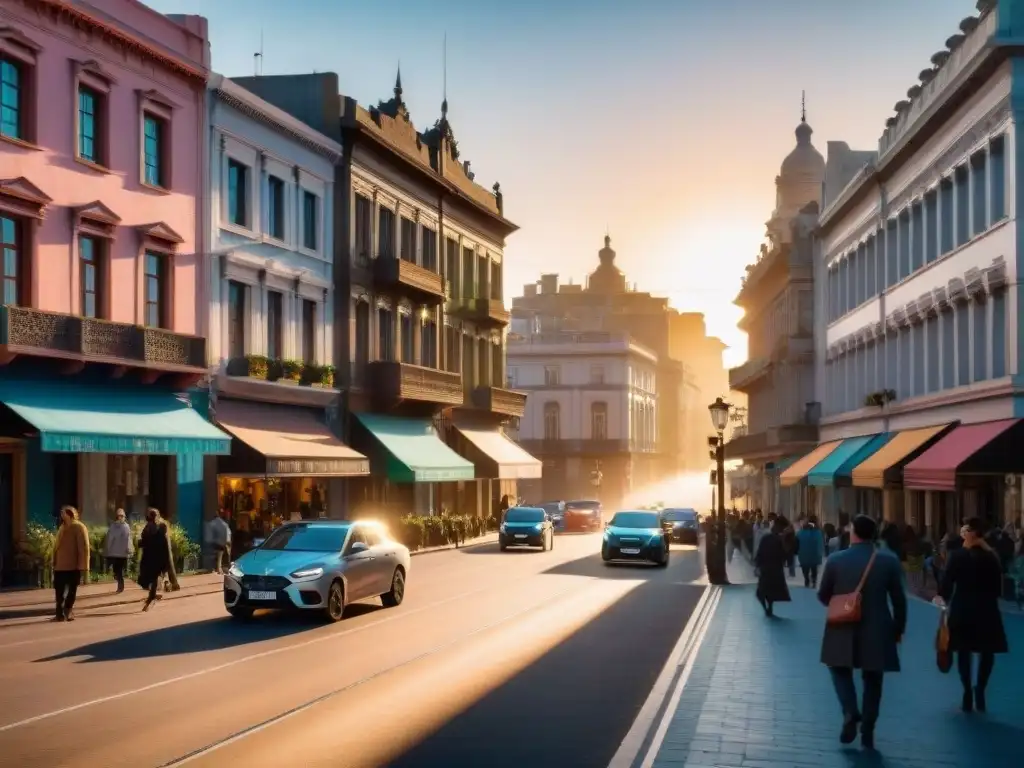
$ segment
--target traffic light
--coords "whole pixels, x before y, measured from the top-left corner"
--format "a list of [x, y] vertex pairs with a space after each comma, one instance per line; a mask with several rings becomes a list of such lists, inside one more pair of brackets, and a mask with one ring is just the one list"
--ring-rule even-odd
[[717, 470], [710, 470], [710, 485], [716, 486], [718, 482], [718, 474]]

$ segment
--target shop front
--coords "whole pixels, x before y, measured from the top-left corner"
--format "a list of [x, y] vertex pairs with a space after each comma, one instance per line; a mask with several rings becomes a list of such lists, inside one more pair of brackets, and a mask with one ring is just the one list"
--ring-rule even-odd
[[819, 496], [819, 505], [817, 513], [822, 523], [840, 524], [840, 513], [851, 517], [859, 514], [865, 514], [875, 517], [881, 516], [881, 510], [873, 494], [852, 487], [852, 470], [882, 447], [892, 435], [886, 433], [846, 438], [821, 461], [807, 473], [807, 482], [809, 487], [817, 489]]
[[820, 515], [820, 495], [817, 488], [812, 487], [806, 482], [808, 473], [835, 450], [842, 441], [834, 440], [817, 446], [807, 454], [795, 461], [779, 475], [779, 484], [781, 489], [789, 489], [791, 495], [789, 507], [776, 510], [781, 515], [794, 520], [806, 515]]
[[233, 533], [233, 553], [235, 557], [251, 548], [253, 540], [263, 538], [283, 522], [313, 519], [346, 517], [346, 480], [369, 475], [369, 459], [345, 444], [332, 433], [317, 409], [221, 398], [217, 400], [213, 415], [217, 424], [233, 437], [229, 454], [218, 458], [216, 489], [218, 510], [230, 523]]

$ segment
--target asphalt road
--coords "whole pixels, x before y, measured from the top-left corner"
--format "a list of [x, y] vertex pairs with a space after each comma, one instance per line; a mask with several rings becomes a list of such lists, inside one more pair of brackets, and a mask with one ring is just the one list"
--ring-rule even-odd
[[134, 606], [81, 611], [75, 623], [0, 627], [0, 766], [69, 768], [245, 765], [249, 768], [293, 765], [353, 768], [427, 766], [509, 768], [604, 768], [627, 732], [704, 589], [695, 548], [675, 546], [670, 568], [606, 567], [599, 560], [599, 535], [559, 536], [552, 552], [498, 552], [496, 544], [414, 557], [405, 603], [397, 609], [384, 609], [376, 602], [353, 605], [344, 621], [330, 627], [311, 619], [268, 614], [246, 625], [233, 622], [225, 615], [218, 595], [163, 602], [144, 615]]

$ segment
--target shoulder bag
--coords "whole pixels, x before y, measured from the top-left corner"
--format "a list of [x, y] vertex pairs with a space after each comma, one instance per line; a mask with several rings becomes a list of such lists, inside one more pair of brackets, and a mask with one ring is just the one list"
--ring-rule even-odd
[[827, 624], [841, 624], [856, 623], [861, 620], [862, 610], [862, 597], [861, 593], [867, 578], [874, 564], [877, 552], [873, 551], [859, 582], [854, 592], [846, 594], [835, 595], [830, 599], [827, 609]]

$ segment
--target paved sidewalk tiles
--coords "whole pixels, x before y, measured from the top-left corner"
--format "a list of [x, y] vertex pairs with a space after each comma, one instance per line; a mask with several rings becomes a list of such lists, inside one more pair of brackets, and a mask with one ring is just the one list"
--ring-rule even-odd
[[909, 626], [901, 650], [902, 673], [886, 676], [881, 718], [876, 731], [877, 753], [863, 752], [858, 743], [847, 747], [838, 742], [841, 717], [827, 670], [818, 662], [825, 614], [812, 591], [800, 586], [791, 589], [794, 602], [776, 605], [777, 619], [767, 619], [755, 599], [752, 584], [726, 587], [699, 650], [691, 673], [653, 768], [856, 768], [863, 765], [884, 768], [999, 768], [1024, 765], [1024, 616], [1005, 616], [1012, 653], [998, 657], [988, 697], [989, 713], [965, 715], [959, 710], [961, 688], [955, 671], [943, 676], [935, 667], [933, 645], [938, 614], [934, 607], [915, 599], [909, 599]]

